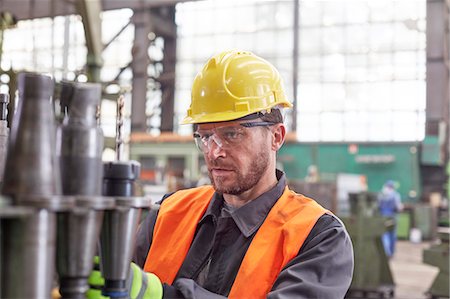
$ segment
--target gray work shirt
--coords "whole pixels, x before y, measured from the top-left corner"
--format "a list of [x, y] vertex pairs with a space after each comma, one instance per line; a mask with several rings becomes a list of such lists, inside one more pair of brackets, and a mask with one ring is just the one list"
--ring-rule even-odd
[[[233, 209], [224, 205], [224, 201], [222, 195], [215, 193], [204, 215], [199, 222], [193, 241], [185, 259], [172, 285], [163, 284], [163, 298], [225, 298], [229, 293], [245, 254], [253, 238], [273, 206], [283, 193], [286, 183], [285, 175], [277, 170], [278, 182], [276, 186], [256, 199], [237, 209]], [[298, 255], [285, 266], [280, 272], [267, 298], [303, 298], [307, 299], [318, 298], [343, 298], [350, 285], [353, 271], [353, 248], [349, 237], [343, 225], [336, 217], [327, 214], [320, 217], [299, 251]], [[148, 215], [138, 230], [137, 241], [134, 260], [139, 266], [143, 267], [151, 244], [154, 225], [156, 221], [158, 210], [152, 210]], [[252, 281], [253, 285], [258, 281]]]

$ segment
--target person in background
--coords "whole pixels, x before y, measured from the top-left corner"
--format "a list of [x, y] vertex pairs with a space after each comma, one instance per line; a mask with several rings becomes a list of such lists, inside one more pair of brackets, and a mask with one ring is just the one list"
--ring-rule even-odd
[[394, 221], [394, 225], [393, 229], [388, 231], [383, 234], [382, 239], [383, 244], [385, 252], [388, 257], [393, 257], [395, 249], [395, 244], [397, 239], [396, 228], [396, 216], [403, 208], [400, 195], [396, 190], [394, 181], [389, 180], [385, 182], [381, 191], [378, 195], [378, 204], [380, 215], [386, 217], [391, 217]]
[[208, 170], [206, 165], [202, 165], [200, 168], [200, 177], [197, 182], [196, 186], [199, 187], [205, 185], [210, 185], [211, 183], [211, 181], [208, 174]]
[[310, 165], [307, 169], [307, 174], [305, 178], [305, 181], [309, 183], [316, 183], [320, 181], [319, 171], [317, 166], [315, 165]]
[[226, 51], [211, 58], [197, 75], [192, 86], [191, 104], [182, 123], [194, 125], [194, 139], [205, 160], [211, 184], [167, 194], [161, 201], [159, 209], [152, 209], [139, 228], [132, 267], [135, 278], [131, 284], [130, 298], [262, 298], [331, 299], [344, 298], [352, 279], [354, 261], [352, 243], [344, 226], [340, 220], [313, 200], [290, 190], [284, 173], [276, 168], [276, 156], [285, 139], [286, 131], [281, 110], [293, 107], [286, 97], [278, 71], [268, 62], [250, 52], [242, 51]]

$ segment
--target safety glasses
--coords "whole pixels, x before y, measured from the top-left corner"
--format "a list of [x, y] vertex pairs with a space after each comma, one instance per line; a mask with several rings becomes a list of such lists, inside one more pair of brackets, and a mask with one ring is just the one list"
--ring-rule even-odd
[[263, 122], [250, 122], [235, 124], [237, 125], [219, 127], [208, 130], [199, 130], [193, 134], [194, 139], [196, 144], [200, 151], [204, 153], [209, 152], [213, 140], [216, 144], [216, 145], [225, 150], [237, 146], [247, 138], [249, 133], [248, 129], [255, 127], [262, 127], [271, 126], [276, 123], [261, 121]]

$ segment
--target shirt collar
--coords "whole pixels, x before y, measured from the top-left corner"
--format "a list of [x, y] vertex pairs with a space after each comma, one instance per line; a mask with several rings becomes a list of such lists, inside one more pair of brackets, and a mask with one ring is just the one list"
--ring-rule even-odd
[[[261, 226], [270, 210], [283, 193], [286, 186], [286, 178], [284, 173], [280, 170], [276, 170], [276, 174], [278, 181], [274, 187], [257, 198], [249, 202], [232, 213], [231, 216], [241, 232], [245, 237], [249, 237]], [[220, 210], [223, 203], [223, 197], [219, 194], [215, 193], [205, 213], [200, 222], [203, 222], [205, 218], [210, 217], [216, 219], [220, 214]]]

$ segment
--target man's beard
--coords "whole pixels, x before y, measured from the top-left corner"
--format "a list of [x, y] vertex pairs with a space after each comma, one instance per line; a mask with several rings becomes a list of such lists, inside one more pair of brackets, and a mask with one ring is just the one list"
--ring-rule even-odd
[[[220, 177], [215, 179], [212, 175], [210, 169], [208, 172], [209, 177], [214, 188], [217, 193], [222, 194], [239, 195], [249, 190], [255, 186], [259, 181], [266, 171], [268, 167], [269, 163], [269, 150], [263, 150], [257, 155], [255, 155], [255, 159], [252, 160], [248, 174], [244, 175], [239, 168], [233, 167], [234, 172], [236, 177], [235, 180], [235, 184], [230, 186], [226, 186], [225, 183], [226, 180], [222, 180]], [[223, 163], [216, 161], [210, 161], [211, 166], [219, 166]]]

